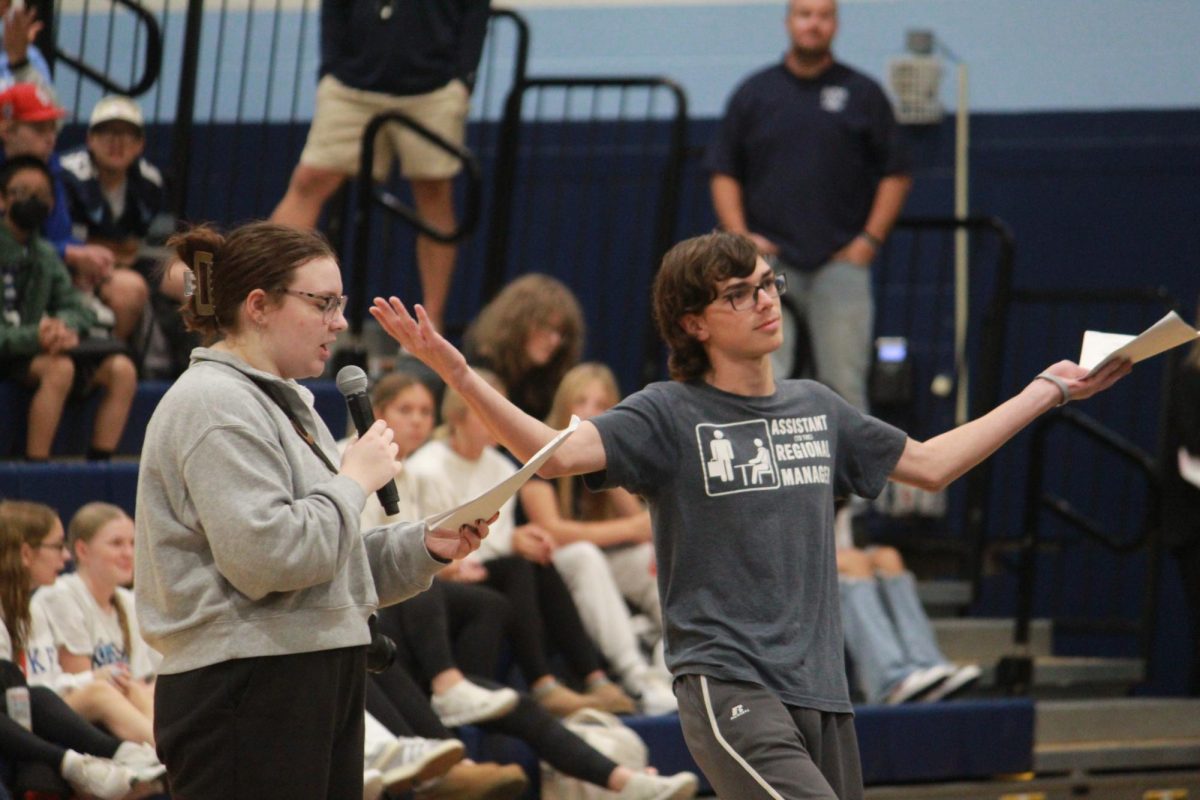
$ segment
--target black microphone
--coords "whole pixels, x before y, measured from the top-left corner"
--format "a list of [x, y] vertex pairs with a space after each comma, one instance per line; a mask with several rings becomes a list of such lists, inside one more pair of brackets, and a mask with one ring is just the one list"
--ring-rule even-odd
[[[374, 413], [367, 395], [368, 379], [364, 371], [357, 366], [349, 365], [338, 371], [336, 378], [337, 387], [346, 399], [349, 412], [359, 436], [363, 436], [375, 421]], [[377, 496], [387, 515], [391, 516], [399, 513], [399, 505], [398, 492], [394, 480], [389, 479], [385, 485], [377, 490]]]

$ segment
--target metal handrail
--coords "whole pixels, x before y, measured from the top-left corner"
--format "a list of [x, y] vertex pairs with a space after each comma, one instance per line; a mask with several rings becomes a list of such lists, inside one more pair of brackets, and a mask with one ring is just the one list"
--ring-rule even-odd
[[678, 194], [676, 190], [683, 166], [687, 119], [687, 99], [685, 91], [677, 82], [662, 76], [545, 76], [524, 79], [514, 84], [506, 100], [502, 121], [495, 182], [496, 195], [489, 224], [489, 235], [482, 298], [485, 303], [497, 295], [506, 281], [512, 201], [516, 186], [516, 174], [523, 95], [531, 89], [552, 88], [564, 89], [598, 87], [665, 89], [671, 93], [676, 103], [675, 115], [671, 121], [671, 155], [664, 170], [663, 183], [665, 189], [656, 224], [656, 262], [670, 246], [678, 211]]
[[[371, 119], [363, 133], [356, 193], [356, 223], [353, 256], [350, 267], [350, 282], [352, 295], [359, 298], [365, 297], [367, 287], [371, 218], [371, 211], [378, 207], [403, 220], [425, 235], [442, 243], [459, 242], [474, 232], [479, 220], [482, 194], [482, 173], [478, 160], [470, 150], [446, 139], [402, 112], [388, 111], [377, 115]], [[420, 216], [418, 211], [404, 203], [373, 180], [375, 141], [383, 126], [389, 124], [400, 124], [459, 161], [467, 178], [467, 189], [462, 220], [456, 228], [448, 231], [438, 228]], [[352, 305], [348, 320], [352, 335], [361, 335], [366, 313], [366, 303], [359, 302]]]
[[136, 97], [146, 93], [153, 87], [161, 72], [163, 46], [161, 29], [157, 20], [151, 13], [135, 0], [113, 0], [113, 4], [125, 7], [135, 15], [146, 27], [146, 42], [144, 71], [140, 79], [131, 85], [122, 85], [80, 59], [62, 50], [54, 42], [52, 46], [55, 62], [61, 61], [99, 85], [108, 93], [119, 94], [131, 97]]
[[528, 22], [518, 13], [510, 9], [494, 8], [490, 11], [490, 21], [499, 18], [507, 19], [516, 26], [516, 54], [514, 60], [512, 80], [514, 86], [521, 82], [526, 74], [528, 62], [530, 34]]
[[[1040, 520], [1042, 510], [1047, 510], [1080, 531], [1087, 538], [1114, 553], [1127, 554], [1144, 549], [1150, 549], [1149, 575], [1145, 581], [1141, 623], [1135, 626], [1123, 625], [1107, 627], [1135, 631], [1139, 634], [1139, 650], [1148, 665], [1153, 638], [1153, 619], [1155, 600], [1158, 590], [1158, 554], [1156, 545], [1159, 522], [1157, 511], [1162, 478], [1158, 462], [1153, 455], [1083, 412], [1072, 408], [1064, 408], [1036, 423], [1032, 432], [1023, 529], [1018, 570], [1018, 591], [1013, 640], [1019, 654], [1015, 659], [1030, 660], [1027, 653], [1032, 619], [1037, 568], [1037, 556], [1042, 543]], [[1134, 467], [1145, 480], [1148, 488], [1148, 502], [1146, 520], [1135, 537], [1121, 537], [1108, 531], [1104, 525], [1079, 510], [1065, 498], [1043, 489], [1048, 438], [1053, 431], [1064, 427], [1081, 434]]]

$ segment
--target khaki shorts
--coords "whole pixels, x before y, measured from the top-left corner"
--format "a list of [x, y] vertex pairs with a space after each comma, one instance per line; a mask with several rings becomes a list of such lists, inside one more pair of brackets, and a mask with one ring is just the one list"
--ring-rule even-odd
[[[435, 91], [423, 95], [401, 96], [349, 88], [330, 75], [326, 75], [318, 84], [313, 122], [300, 160], [303, 164], [353, 175], [358, 173], [362, 135], [371, 118], [385, 111], [400, 111], [453, 144], [463, 145], [470, 92], [457, 78]], [[394, 157], [399, 157], [401, 174], [407, 179], [432, 180], [452, 178], [460, 169], [462, 164], [457, 159], [404, 126], [391, 124], [384, 127], [376, 138], [373, 172], [376, 181], [386, 179]]]

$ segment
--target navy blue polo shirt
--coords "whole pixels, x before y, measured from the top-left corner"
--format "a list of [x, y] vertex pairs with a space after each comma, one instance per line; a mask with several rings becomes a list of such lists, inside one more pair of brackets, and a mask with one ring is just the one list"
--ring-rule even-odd
[[873, 79], [847, 66], [837, 62], [815, 79], [798, 78], [781, 63], [749, 76], [732, 95], [716, 139], [706, 153], [708, 171], [728, 175], [740, 182], [748, 228], [779, 244], [783, 261], [803, 270], [815, 270], [856, 236], [866, 222], [881, 177], [910, 172], [910, 156], [902, 141], [888, 97]]

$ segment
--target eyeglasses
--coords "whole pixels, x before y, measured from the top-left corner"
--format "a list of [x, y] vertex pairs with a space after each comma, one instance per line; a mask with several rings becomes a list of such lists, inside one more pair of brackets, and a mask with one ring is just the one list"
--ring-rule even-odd
[[765, 278], [759, 285], [743, 284], [735, 286], [722, 295], [720, 299], [727, 300], [734, 311], [743, 311], [755, 306], [758, 301], [758, 292], [761, 291], [771, 298], [776, 298], [787, 293], [786, 275], [781, 274]]
[[122, 127], [114, 128], [99, 127], [89, 131], [90, 135], [107, 140], [115, 140], [124, 143], [128, 143], [133, 142], [142, 138], [140, 131], [135, 129]]
[[316, 306], [322, 311], [323, 319], [327, 322], [332, 322], [344, 309], [348, 299], [348, 295], [319, 294], [298, 290], [284, 289], [284, 293], [315, 301]]
[[42, 543], [36, 546], [39, 549], [46, 549], [57, 550], [61, 552], [68, 552], [69, 546], [67, 542], [65, 540], [55, 543]]

